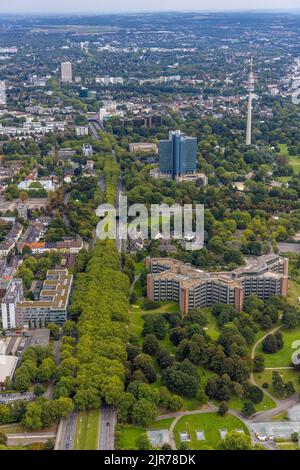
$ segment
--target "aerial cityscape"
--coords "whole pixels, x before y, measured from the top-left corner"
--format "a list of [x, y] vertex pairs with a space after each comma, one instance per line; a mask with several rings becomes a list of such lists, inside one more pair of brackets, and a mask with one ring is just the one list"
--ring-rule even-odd
[[[246, 450], [291, 451], [300, 449], [300, 11], [223, 11], [209, 12], [181, 11], [70, 13], [0, 13], [0, 450], [59, 451], [198, 451]], [[186, 207], [191, 211], [191, 228], [180, 236], [173, 210]], [[198, 236], [198, 207], [204, 211], [202, 248], [187, 249]], [[142, 209], [159, 209], [158, 229], [155, 233], [151, 216], [141, 217]], [[122, 197], [129, 206], [125, 227], [132, 236], [122, 236]], [[111, 235], [104, 216], [113, 214]]]

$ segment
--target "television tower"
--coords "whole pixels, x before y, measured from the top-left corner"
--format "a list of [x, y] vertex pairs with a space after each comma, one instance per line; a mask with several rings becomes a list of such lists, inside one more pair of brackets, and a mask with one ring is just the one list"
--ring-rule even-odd
[[251, 145], [252, 133], [252, 104], [254, 96], [254, 84], [253, 63], [253, 58], [251, 58], [250, 63], [250, 69], [247, 88], [248, 93], [249, 91], [248, 100], [247, 122], [246, 139], [246, 145]]

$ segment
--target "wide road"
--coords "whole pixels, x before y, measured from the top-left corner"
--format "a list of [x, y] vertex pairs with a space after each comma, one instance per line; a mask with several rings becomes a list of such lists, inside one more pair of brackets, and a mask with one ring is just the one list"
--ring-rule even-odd
[[76, 429], [78, 414], [77, 412], [73, 412], [68, 418], [62, 419], [60, 421], [55, 444], [55, 450], [72, 450], [75, 438]]
[[105, 405], [101, 408], [100, 422], [100, 426], [99, 441], [98, 450], [114, 450], [114, 439], [115, 429], [117, 418], [116, 411], [111, 406]]
[[[116, 246], [119, 253], [126, 251], [127, 247], [127, 240], [121, 239], [119, 237], [119, 218], [117, 218], [116, 225], [117, 238], [116, 239]], [[120, 200], [122, 196], [123, 186], [122, 178], [121, 177], [117, 186], [116, 205], [116, 209], [118, 213], [120, 206]]]

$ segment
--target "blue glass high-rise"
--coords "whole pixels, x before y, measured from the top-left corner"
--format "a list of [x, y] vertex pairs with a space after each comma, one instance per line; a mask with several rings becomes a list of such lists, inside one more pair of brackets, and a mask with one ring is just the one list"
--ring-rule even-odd
[[169, 140], [161, 140], [159, 144], [159, 169], [161, 174], [168, 175], [174, 179], [183, 175], [194, 173], [197, 167], [197, 138], [187, 136], [180, 131], [169, 131]]

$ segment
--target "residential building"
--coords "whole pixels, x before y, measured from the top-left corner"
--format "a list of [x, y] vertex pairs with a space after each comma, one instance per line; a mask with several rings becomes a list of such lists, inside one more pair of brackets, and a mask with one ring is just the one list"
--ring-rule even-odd
[[189, 137], [177, 130], [178, 131], [170, 131], [168, 140], [161, 140], [159, 144], [159, 169], [161, 174], [172, 177], [173, 179], [196, 172], [197, 164], [197, 139], [193, 137]]
[[171, 258], [146, 259], [151, 272], [147, 278], [147, 294], [150, 299], [156, 301], [174, 301], [179, 303], [181, 313], [186, 314], [194, 308], [202, 308], [219, 303], [232, 304], [237, 311], [242, 311], [245, 297], [254, 294], [264, 300], [273, 295], [287, 296], [288, 288], [288, 259], [272, 254], [254, 258], [248, 259], [246, 265], [229, 272], [205, 272], [190, 265]]
[[30, 248], [33, 254], [42, 254], [48, 252], [57, 251], [63, 253], [78, 254], [83, 247], [83, 240], [79, 237], [70, 240], [66, 240], [59, 242], [44, 242], [32, 241], [30, 242], [26, 241], [22, 241], [18, 244], [18, 248], [21, 253], [25, 246], [26, 247]]
[[23, 281], [20, 279], [13, 279], [9, 284], [1, 305], [3, 329], [11, 329], [24, 327], [31, 328], [41, 328], [45, 326], [49, 323], [55, 323], [61, 326], [67, 319], [67, 311], [73, 280], [73, 276], [69, 274], [67, 269], [57, 269], [48, 271], [38, 300], [30, 301], [24, 299], [23, 286]]
[[13, 329], [17, 327], [16, 318], [16, 309], [17, 303], [24, 299], [23, 285], [23, 281], [20, 279], [12, 279], [9, 284], [6, 291], [1, 303], [2, 323], [4, 330], [9, 329]]
[[0, 81], [0, 106], [6, 106], [6, 86], [5, 81]]
[[18, 327], [41, 328], [49, 323], [53, 323], [63, 325], [67, 319], [67, 309], [73, 281], [73, 276], [69, 274], [67, 269], [57, 269], [48, 271], [38, 301], [28, 301], [24, 300], [17, 304], [16, 313], [16, 323]]
[[83, 155], [86, 157], [92, 157], [93, 155], [93, 149], [91, 145], [89, 144], [83, 144], [82, 149]]
[[69, 62], [63, 62], [61, 65], [61, 81], [64, 83], [71, 83], [72, 81], [72, 64]]
[[89, 133], [88, 127], [86, 126], [76, 126], [75, 132], [76, 130], [76, 136], [87, 136]]

